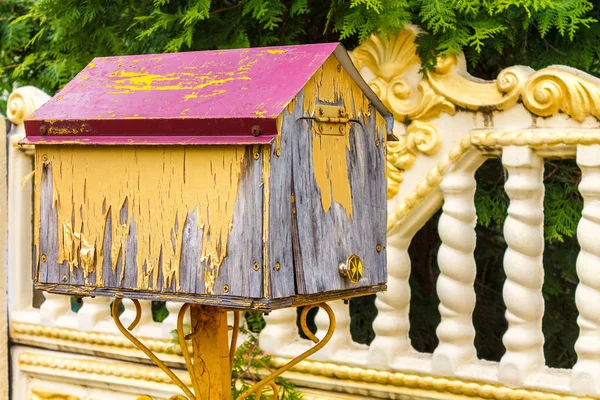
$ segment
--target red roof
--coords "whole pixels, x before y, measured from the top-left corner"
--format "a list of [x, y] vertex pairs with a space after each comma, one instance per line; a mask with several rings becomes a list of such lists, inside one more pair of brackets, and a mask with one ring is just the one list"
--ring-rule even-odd
[[[276, 118], [280, 113], [331, 54], [349, 59], [343, 47], [336, 43], [323, 44], [132, 56], [96, 58], [56, 95], [28, 118], [25, 124], [28, 142], [37, 143], [45, 142], [134, 143], [170, 144], [181, 143], [209, 144], [228, 143], [267, 143], [276, 135]], [[252, 130], [258, 124], [262, 133], [259, 137], [252, 136]], [[357, 72], [352, 76], [364, 83]], [[362, 85], [368, 92], [372, 93], [366, 84]], [[350, 61], [350, 67], [356, 71]]]

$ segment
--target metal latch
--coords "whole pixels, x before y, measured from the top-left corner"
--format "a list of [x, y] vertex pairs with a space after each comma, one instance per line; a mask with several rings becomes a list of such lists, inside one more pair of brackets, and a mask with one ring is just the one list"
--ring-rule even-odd
[[315, 119], [317, 126], [317, 133], [324, 135], [332, 135], [341, 136], [345, 135], [348, 129], [349, 119], [345, 109], [343, 106], [322, 105], [318, 105], [317, 114]]

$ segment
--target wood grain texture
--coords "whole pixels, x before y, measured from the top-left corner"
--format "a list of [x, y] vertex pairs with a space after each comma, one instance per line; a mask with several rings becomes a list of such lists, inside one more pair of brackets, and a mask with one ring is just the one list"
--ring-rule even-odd
[[[383, 146], [377, 146], [375, 139], [375, 114], [373, 113], [365, 120], [351, 122], [350, 133], [350, 148], [345, 152], [352, 197], [352, 217], [348, 219], [346, 212], [342, 206], [334, 201], [326, 213], [323, 208], [320, 197], [320, 190], [315, 181], [312, 148], [313, 135], [312, 130], [313, 119], [302, 119], [297, 122], [292, 137], [292, 168], [293, 190], [295, 196], [298, 242], [299, 249], [293, 249], [301, 255], [296, 264], [296, 279], [303, 284], [298, 286], [298, 294], [306, 294], [376, 285], [386, 283], [386, 225], [387, 207], [385, 169], [385, 157]], [[339, 274], [338, 265], [346, 260], [351, 254], [356, 254], [362, 259], [364, 267], [363, 278], [355, 285]], [[380, 253], [376, 250], [379, 243]]]
[[[269, 214], [268, 239], [268, 259], [269, 265], [264, 266], [270, 270], [270, 281], [272, 297], [279, 298], [291, 296], [296, 293], [292, 239], [292, 187], [291, 183], [292, 175], [292, 134], [296, 124], [296, 120], [302, 117], [301, 97], [295, 101], [296, 106], [290, 114], [286, 109], [283, 113], [282, 131], [280, 143], [280, 155], [276, 156], [276, 146], [272, 146], [270, 182], [269, 186], [270, 196], [268, 210]], [[279, 262], [279, 271], [275, 268]]]

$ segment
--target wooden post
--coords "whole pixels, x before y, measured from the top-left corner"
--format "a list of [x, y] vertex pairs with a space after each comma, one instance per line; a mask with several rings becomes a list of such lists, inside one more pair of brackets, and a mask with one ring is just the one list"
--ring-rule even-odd
[[197, 387], [196, 398], [204, 400], [231, 400], [231, 372], [229, 354], [227, 312], [219, 307], [199, 305], [192, 305], [191, 310], [191, 325], [193, 354], [193, 372]]

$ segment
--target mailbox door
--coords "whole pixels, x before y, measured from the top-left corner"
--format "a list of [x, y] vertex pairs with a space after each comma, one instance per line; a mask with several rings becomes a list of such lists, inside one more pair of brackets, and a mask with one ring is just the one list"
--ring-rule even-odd
[[[356, 289], [357, 292], [386, 282], [386, 230], [387, 204], [385, 166], [385, 130], [376, 121], [377, 116], [374, 112], [363, 121], [349, 121], [343, 127], [329, 124], [319, 128], [317, 120], [305, 118], [297, 120], [292, 140], [292, 177], [291, 181], [292, 213], [292, 236], [297, 294], [314, 294], [328, 291]], [[347, 264], [346, 277], [340, 273], [340, 264]], [[362, 266], [362, 277], [359, 270]]]

